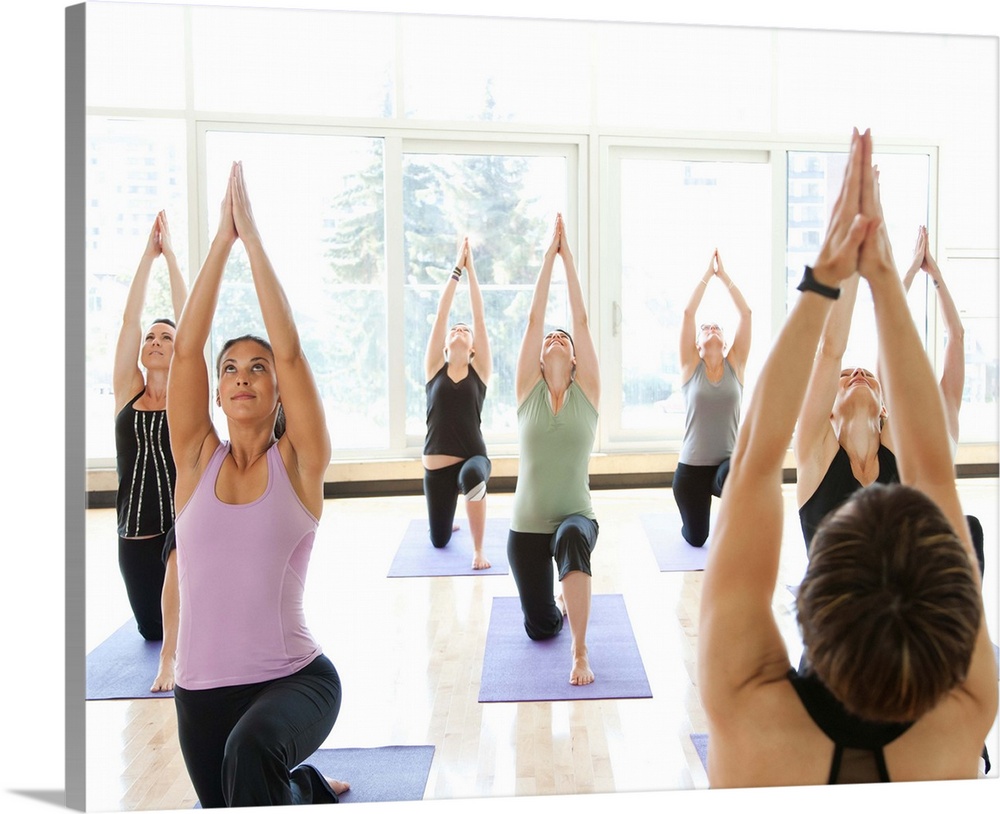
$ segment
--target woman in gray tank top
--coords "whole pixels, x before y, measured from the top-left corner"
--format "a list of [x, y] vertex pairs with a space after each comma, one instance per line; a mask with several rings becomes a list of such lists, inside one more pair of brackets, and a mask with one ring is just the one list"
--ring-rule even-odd
[[[672, 483], [672, 492], [681, 516], [681, 535], [692, 546], [701, 547], [708, 538], [712, 495], [720, 498], [738, 428], [745, 367], [751, 344], [751, 310], [740, 290], [726, 272], [716, 249], [712, 255], [708, 268], [697, 284], [684, 311], [680, 339], [681, 378], [686, 407], [685, 432]], [[696, 314], [708, 285], [714, 277], [726, 286], [739, 315], [733, 340], [727, 347], [721, 327], [715, 322], [696, 323]]]

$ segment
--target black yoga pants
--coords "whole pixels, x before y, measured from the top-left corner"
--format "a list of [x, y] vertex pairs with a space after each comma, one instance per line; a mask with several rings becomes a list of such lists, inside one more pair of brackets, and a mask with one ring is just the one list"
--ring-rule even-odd
[[161, 600], [165, 571], [162, 556], [166, 535], [161, 534], [154, 537], [139, 539], [118, 538], [118, 560], [129, 602], [140, 634], [145, 640], [157, 641], [163, 639]]
[[524, 627], [529, 638], [536, 640], [551, 638], [559, 633], [563, 624], [563, 616], [555, 602], [553, 593], [554, 573], [553, 562], [557, 565], [560, 582], [572, 571], [579, 571], [591, 575], [590, 559], [597, 542], [599, 527], [597, 521], [578, 515], [571, 515], [564, 520], [553, 534], [509, 531], [507, 546], [508, 562], [517, 587], [524, 619]]
[[451, 538], [459, 493], [466, 494], [481, 484], [487, 483], [491, 472], [491, 461], [485, 456], [477, 455], [457, 463], [434, 470], [424, 469], [423, 487], [427, 505], [431, 543], [439, 548], [446, 546]]
[[681, 516], [682, 525], [681, 532], [685, 540], [694, 547], [702, 547], [709, 537], [710, 525], [711, 501], [713, 496], [720, 497], [724, 483], [729, 471], [730, 459], [726, 458], [717, 465], [705, 466], [690, 465], [678, 462], [673, 476], [671, 489]]

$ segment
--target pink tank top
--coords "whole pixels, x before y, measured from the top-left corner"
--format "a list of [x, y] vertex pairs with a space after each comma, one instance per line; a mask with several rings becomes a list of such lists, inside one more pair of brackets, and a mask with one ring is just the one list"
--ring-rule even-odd
[[178, 686], [191, 690], [255, 683], [287, 676], [304, 667], [323, 651], [306, 626], [303, 607], [303, 594], [310, 555], [318, 521], [297, 498], [286, 471], [276, 443], [267, 450], [268, 483], [262, 496], [249, 504], [225, 504], [216, 497], [215, 484], [224, 459], [229, 452], [228, 441], [218, 446], [190, 499], [176, 517], [176, 531], [180, 608], [175, 677]]

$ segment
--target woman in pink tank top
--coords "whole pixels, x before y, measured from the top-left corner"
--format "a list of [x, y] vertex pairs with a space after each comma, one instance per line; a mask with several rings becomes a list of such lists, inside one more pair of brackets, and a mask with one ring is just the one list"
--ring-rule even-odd
[[[341, 691], [338, 673], [305, 626], [301, 600], [312, 543], [323, 507], [323, 479], [330, 456], [330, 442], [320, 396], [302, 349], [292, 311], [267, 255], [250, 206], [241, 163], [232, 164], [217, 231], [178, 325], [168, 392], [168, 416], [177, 475], [176, 569], [180, 600], [175, 686], [179, 739], [186, 766], [202, 807], [244, 806], [334, 802], [349, 788], [345, 782], [327, 779], [304, 761], [324, 743], [340, 711]], [[229, 254], [238, 239], [245, 248], [269, 341], [248, 335], [226, 343], [220, 356], [214, 401], [226, 417], [229, 441], [222, 442], [212, 422], [210, 381], [204, 354]]]

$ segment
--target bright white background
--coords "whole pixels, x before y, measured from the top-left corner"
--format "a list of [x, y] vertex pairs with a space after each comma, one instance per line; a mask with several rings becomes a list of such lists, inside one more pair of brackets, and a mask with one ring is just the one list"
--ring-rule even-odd
[[[0, 694], [3, 737], [0, 807], [4, 812], [51, 811], [63, 805], [65, 746], [63, 704], [65, 576], [64, 449], [83, 440], [64, 437], [64, 338], [61, 318], [43, 324], [32, 320], [33, 313], [62, 314], [64, 305], [64, 2], [23, 1], [7, 8], [0, 42], [5, 110], [1, 132], [7, 160], [2, 176], [0, 236], [5, 254], [1, 268], [19, 282], [3, 296], [1, 391], [5, 437], [4, 461], [17, 463], [3, 480], [5, 516], [2, 576], [3, 626]], [[475, 4], [453, 0], [421, 0], [421, 12], [505, 15], [810, 28], [999, 35], [997, 13], [981, 0], [952, 0], [919, 11], [899, 3], [841, 0], [836, 5], [778, 0], [764, 4], [743, 4], [730, 0], [707, 0], [685, 8], [637, 0], [617, 0], [612, 4], [591, 0], [483, 0]], [[813, 812], [874, 811], [888, 807], [919, 810], [998, 810], [1000, 783], [980, 781], [971, 783], [801, 790], [769, 789], [756, 792], [657, 792], [616, 799], [601, 795], [518, 799], [517, 806], [528, 813], [573, 807], [576, 811], [603, 812], [608, 805], [671, 807], [674, 811], [797, 810], [807, 806]], [[369, 804], [365, 812], [500, 812], [509, 809], [510, 800], [430, 801], [412, 804]], [[413, 11], [413, 1], [292, 2], [243, 0], [219, 5], [331, 8], [403, 12]]]

